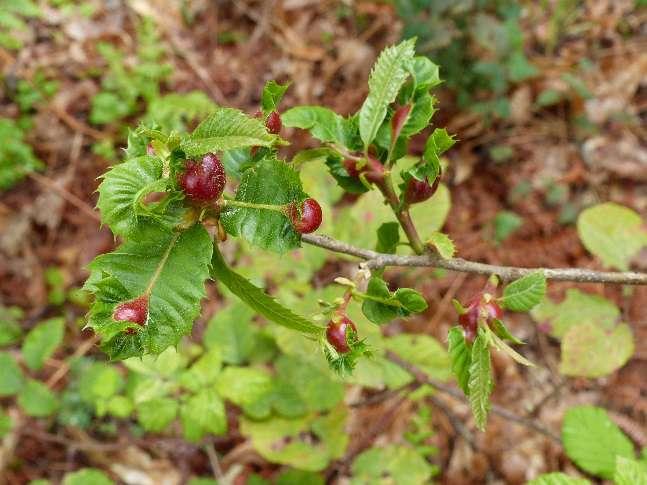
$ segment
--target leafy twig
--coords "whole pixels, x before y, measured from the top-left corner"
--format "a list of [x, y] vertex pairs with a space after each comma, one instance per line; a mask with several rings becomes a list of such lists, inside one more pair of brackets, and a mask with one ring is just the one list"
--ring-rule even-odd
[[610, 272], [596, 271], [579, 268], [526, 268], [494, 265], [470, 261], [459, 258], [444, 259], [439, 256], [433, 254], [413, 256], [404, 256], [380, 253], [348, 244], [331, 238], [327, 236], [309, 234], [301, 236], [304, 242], [335, 252], [350, 255], [366, 260], [366, 265], [370, 268], [379, 268], [391, 266], [412, 267], [432, 267], [441, 268], [453, 271], [486, 275], [496, 274], [503, 280], [507, 281], [517, 279], [537, 271], [542, 271], [547, 279], [588, 283], [603, 283], [637, 285], [647, 285], [647, 274], [638, 272]]
[[[461, 401], [466, 402], [467, 399], [460, 390], [440, 382], [428, 378], [424, 372], [414, 365], [402, 359], [393, 352], [388, 351], [386, 354], [387, 359], [411, 373], [416, 381], [430, 386]], [[532, 429], [546, 436], [556, 442], [561, 443], [559, 436], [549, 429], [535, 420], [519, 416], [511, 411], [495, 404], [492, 404], [490, 409], [492, 413], [511, 421]]]

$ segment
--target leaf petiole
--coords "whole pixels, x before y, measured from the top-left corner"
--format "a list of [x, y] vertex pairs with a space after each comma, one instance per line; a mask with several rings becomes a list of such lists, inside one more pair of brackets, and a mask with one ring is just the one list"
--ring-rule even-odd
[[339, 154], [345, 158], [352, 159], [350, 160], [360, 161], [366, 159], [360, 156], [354, 155], [347, 150], [343, 147], [342, 147], [337, 144], [332, 143], [327, 146], [329, 146]]

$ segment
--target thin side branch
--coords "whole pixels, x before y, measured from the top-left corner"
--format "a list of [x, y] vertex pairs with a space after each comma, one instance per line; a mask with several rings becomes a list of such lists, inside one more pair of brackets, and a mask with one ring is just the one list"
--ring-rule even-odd
[[631, 272], [606, 272], [575, 268], [526, 268], [494, 265], [470, 261], [459, 258], [443, 259], [437, 255], [404, 256], [380, 253], [374, 251], [353, 246], [326, 236], [308, 234], [302, 236], [302, 240], [306, 243], [336, 252], [353, 256], [366, 260], [367, 267], [375, 269], [390, 266], [413, 267], [435, 267], [460, 272], [487, 275], [495, 274], [505, 281], [514, 280], [536, 271], [542, 271], [547, 279], [588, 283], [604, 283], [634, 285], [647, 285], [647, 273]]
[[405, 234], [412, 248], [416, 254], [420, 254], [424, 253], [424, 246], [419, 236], [415, 226], [411, 218], [409, 211], [401, 207], [399, 199], [394, 190], [392, 180], [390, 175], [385, 175], [384, 180], [376, 185], [383, 195], [385, 200], [390, 206]]

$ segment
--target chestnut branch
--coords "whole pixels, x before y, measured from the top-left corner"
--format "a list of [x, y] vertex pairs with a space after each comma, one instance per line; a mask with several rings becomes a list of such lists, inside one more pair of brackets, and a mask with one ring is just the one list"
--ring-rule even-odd
[[405, 256], [380, 253], [370, 250], [356, 247], [347, 243], [325, 236], [309, 234], [302, 236], [302, 240], [306, 243], [332, 251], [364, 259], [368, 268], [375, 269], [391, 266], [408, 267], [433, 267], [460, 272], [487, 275], [496, 274], [503, 280], [507, 281], [517, 279], [533, 272], [542, 271], [547, 279], [562, 281], [567, 281], [589, 283], [603, 283], [637, 285], [647, 285], [647, 273], [633, 272], [607, 272], [590, 270], [579, 268], [531, 268], [504, 266], [481, 263], [458, 258], [443, 259], [439, 255], [433, 254], [414, 256]]

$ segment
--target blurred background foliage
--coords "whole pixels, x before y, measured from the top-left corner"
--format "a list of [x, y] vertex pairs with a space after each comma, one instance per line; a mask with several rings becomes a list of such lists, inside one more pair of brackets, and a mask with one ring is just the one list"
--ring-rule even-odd
[[[424, 314], [379, 328], [367, 322], [356, 304], [348, 312], [374, 353], [346, 382], [332, 375], [315, 344], [290, 331], [264, 322], [217, 284], [211, 285], [192, 338], [158, 357], [108, 363], [83, 328], [88, 299], [81, 288], [87, 262], [116, 243], [95, 218], [97, 177], [120, 159], [131, 128], [141, 121], [179, 131], [190, 129], [217, 105], [232, 105], [254, 114], [266, 80], [293, 81], [283, 106], [320, 103], [345, 114], [362, 104], [369, 68], [382, 46], [416, 35], [420, 51], [442, 67], [436, 119], [461, 141], [446, 157], [444, 185], [430, 201], [411, 210], [424, 236], [442, 228], [454, 238], [461, 257], [520, 266], [646, 267], [643, 242], [620, 255], [585, 239], [608, 230], [595, 221], [617, 221], [628, 228], [644, 225], [647, 202], [645, 73], [647, 69], [645, 1], [512, 0], [278, 1], [152, 1], [0, 0], [0, 438], [0, 475], [10, 483], [192, 483], [240, 483], [313, 484], [345, 480], [354, 484], [485, 483], [488, 479], [522, 484], [544, 472], [557, 470], [613, 478], [616, 455], [636, 464], [646, 459], [626, 445], [644, 447], [647, 320], [644, 289], [552, 286], [550, 296], [532, 315], [511, 317], [511, 327], [528, 342], [527, 354], [542, 365], [537, 372], [520, 371], [504, 356], [495, 357], [496, 401], [560, 429], [565, 408], [587, 404], [603, 406], [574, 413], [564, 425], [577, 437], [565, 450], [539, 435], [495, 417], [484, 435], [472, 435], [467, 406], [415, 383], [412, 376], [383, 356], [390, 350], [442, 383], [452, 379], [444, 340], [455, 319], [450, 299], [468, 299], [485, 281], [428, 269], [389, 270], [384, 277], [395, 286], [412, 286], [423, 292], [430, 306]], [[354, 272], [352, 261], [309, 246], [280, 257], [228, 241], [224, 250], [240, 271], [296, 311], [317, 318], [318, 301], [332, 301], [344, 292], [332, 279]], [[393, 217], [374, 191], [360, 197], [344, 193], [319, 163], [302, 165], [303, 189], [320, 201], [325, 215], [321, 232], [362, 247], [375, 248], [377, 229]], [[616, 448], [604, 450], [606, 467], [592, 467], [576, 444], [598, 438], [592, 420], [618, 422]], [[287, 155], [310, 146], [302, 133], [293, 132]], [[607, 199], [632, 208], [631, 215], [609, 206], [584, 210]]]

